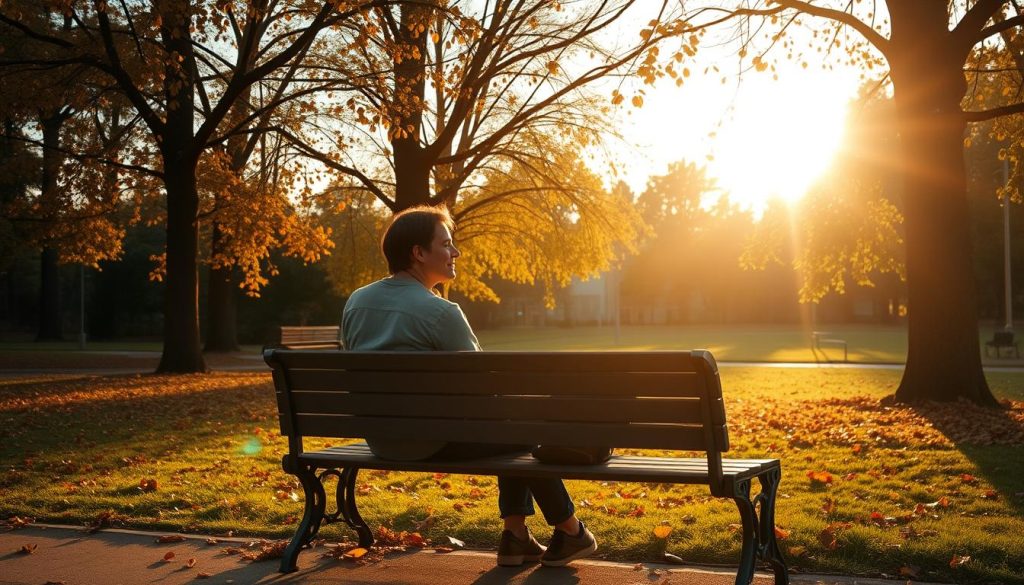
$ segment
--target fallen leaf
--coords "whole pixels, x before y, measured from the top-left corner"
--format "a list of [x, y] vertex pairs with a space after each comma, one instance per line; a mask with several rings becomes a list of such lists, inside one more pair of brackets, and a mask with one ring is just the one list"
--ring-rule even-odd
[[636, 571], [644, 570], [643, 569], [644, 567], [642, 563], [637, 563], [633, 566], [633, 570]]
[[358, 559], [367, 554], [368, 550], [365, 548], [360, 547], [356, 547], [347, 551], [342, 556], [347, 559]]
[[823, 485], [832, 484], [834, 480], [832, 474], [826, 471], [808, 471], [807, 476], [813, 485]]
[[664, 539], [668, 537], [672, 531], [672, 527], [664, 522], [653, 529], [654, 536], [660, 539]]
[[787, 539], [790, 535], [790, 531], [785, 530], [777, 526], [775, 526], [774, 530], [776, 538], [779, 540], [783, 540]]
[[158, 483], [156, 479], [150, 478], [145, 478], [139, 481], [138, 487], [141, 491], [146, 492], [156, 491], [158, 488]]
[[836, 505], [836, 501], [832, 498], [826, 497], [822, 506], [822, 510], [826, 516], [832, 514], [835, 510]]
[[163, 559], [166, 563], [170, 561], [175, 557], [175, 553], [173, 551], [169, 551], [164, 555]]
[[157, 543], [169, 543], [185, 541], [186, 537], [179, 535], [161, 535], [154, 541]]
[[950, 568], [954, 569], [958, 568], [963, 565], [970, 561], [971, 557], [968, 555], [962, 555], [964, 556], [954, 554], [949, 563]]
[[465, 542], [459, 539], [450, 536], [446, 536], [447, 540], [450, 546], [456, 549], [460, 549], [460, 550], [465, 548]]
[[206, 544], [209, 545], [215, 545], [219, 543], [219, 541], [215, 538], [206, 538]]
[[790, 556], [797, 557], [805, 555], [807, 551], [806, 547], [802, 546], [792, 546], [788, 548], [788, 552]]
[[205, 579], [209, 578], [213, 576], [213, 574], [208, 572], [201, 572], [196, 575], [197, 580], [198, 579]]
[[22, 545], [18, 552], [21, 554], [33, 554], [38, 547], [38, 544], [25, 544], [27, 545]]
[[684, 562], [682, 558], [676, 555], [667, 552], [663, 554], [663, 560], [670, 564], [682, 565]]
[[988, 489], [982, 496], [983, 499], [998, 500], [999, 496], [998, 492], [992, 489]]
[[185, 566], [188, 568], [193, 568], [196, 564], [197, 560], [193, 557], [191, 558], [190, 558], [186, 561]]
[[970, 474], [961, 474], [960, 478], [963, 483], [975, 485], [978, 481], [976, 477]]

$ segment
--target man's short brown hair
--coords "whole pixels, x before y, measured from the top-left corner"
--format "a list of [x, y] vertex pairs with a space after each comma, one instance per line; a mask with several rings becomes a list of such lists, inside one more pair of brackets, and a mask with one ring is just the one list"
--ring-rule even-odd
[[443, 206], [432, 206], [422, 205], [403, 210], [393, 216], [381, 240], [381, 249], [387, 261], [389, 272], [394, 274], [412, 267], [412, 249], [417, 245], [430, 250], [437, 224], [446, 225], [450, 231], [454, 229], [454, 223], [447, 208]]

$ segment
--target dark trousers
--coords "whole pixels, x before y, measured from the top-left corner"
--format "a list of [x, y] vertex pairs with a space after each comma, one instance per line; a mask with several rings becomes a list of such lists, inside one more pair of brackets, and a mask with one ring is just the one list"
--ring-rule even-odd
[[[551, 478], [507, 477], [497, 476], [499, 492], [498, 504], [501, 517], [535, 515], [533, 500], [539, 506], [548, 524], [554, 526], [574, 516], [575, 507], [561, 479]], [[529, 453], [532, 446], [465, 443], [449, 443], [430, 459], [445, 460], [469, 459], [516, 453]]]

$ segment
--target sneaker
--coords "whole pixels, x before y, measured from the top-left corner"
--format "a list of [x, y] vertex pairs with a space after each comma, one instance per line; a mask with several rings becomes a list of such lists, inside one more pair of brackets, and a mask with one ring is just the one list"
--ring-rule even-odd
[[500, 538], [496, 563], [500, 566], [519, 566], [526, 562], [537, 562], [547, 550], [532, 536], [527, 528], [527, 538], [523, 540], [518, 538], [509, 530], [504, 530]]
[[573, 561], [591, 556], [597, 549], [597, 544], [594, 536], [580, 521], [580, 529], [578, 535], [571, 536], [560, 530], [555, 529], [547, 550], [541, 557], [541, 564], [545, 566], [556, 567], [564, 566]]

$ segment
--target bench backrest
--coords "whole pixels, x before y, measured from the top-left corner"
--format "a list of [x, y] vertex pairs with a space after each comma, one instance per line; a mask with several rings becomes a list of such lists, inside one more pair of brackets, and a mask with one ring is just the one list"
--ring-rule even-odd
[[264, 358], [273, 369], [281, 432], [289, 437], [292, 455], [301, 454], [303, 436], [363, 438], [367, 435], [397, 439], [524, 444], [546, 444], [706, 451], [712, 471], [721, 476], [721, 453], [729, 448], [721, 386], [715, 361], [708, 351], [608, 352], [359, 352], [267, 349]]
[[1012, 346], [1014, 343], [1014, 332], [1010, 331], [994, 331], [993, 341], [994, 345]]
[[340, 326], [280, 326], [281, 344], [284, 347], [314, 349], [320, 348], [324, 349], [341, 348], [342, 344], [340, 337], [341, 333]]

